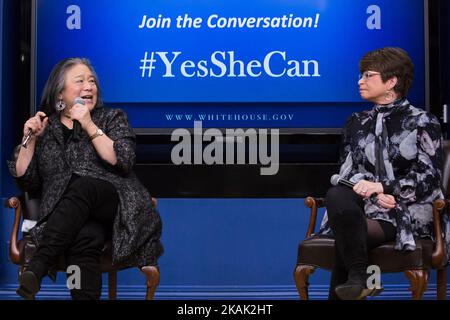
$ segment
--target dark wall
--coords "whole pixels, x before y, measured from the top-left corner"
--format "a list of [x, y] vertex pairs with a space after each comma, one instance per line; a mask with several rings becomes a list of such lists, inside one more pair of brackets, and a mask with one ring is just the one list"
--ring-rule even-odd
[[448, 0], [438, 0], [436, 1], [429, 1], [429, 26], [430, 32], [429, 36], [430, 42], [429, 54], [430, 58], [430, 88], [431, 100], [430, 111], [442, 120], [441, 122], [443, 134], [446, 139], [449, 137], [449, 125], [442, 122], [443, 112], [443, 105], [446, 104], [450, 106], [450, 96], [449, 92], [450, 88], [450, 58], [450, 51], [449, 47], [450, 39], [450, 25], [449, 21], [450, 7]]
[[24, 98], [29, 94], [29, 87], [25, 84], [29, 81], [29, 77], [24, 77], [21, 73], [22, 69], [20, 55], [23, 33], [20, 26], [21, 16], [21, 6], [19, 1], [9, 0], [3, 0], [3, 10], [1, 19], [2, 25], [2, 54], [1, 109], [1, 157], [2, 169], [1, 190], [2, 196], [7, 196], [12, 194], [15, 189], [6, 167], [6, 159], [10, 157], [14, 144], [20, 141], [20, 130], [17, 124], [23, 119], [25, 104]]
[[442, 60], [444, 65], [443, 69], [445, 73], [444, 80], [443, 78], [444, 83], [443, 98], [446, 104], [450, 105], [450, 5], [448, 1], [444, 1], [444, 7], [442, 11], [443, 18], [442, 27], [442, 39], [443, 37], [442, 46]]
[[338, 147], [341, 138], [340, 134], [319, 135], [309, 134], [288, 134], [280, 136], [280, 163], [277, 175], [266, 176], [260, 174], [261, 165], [173, 165], [170, 156], [172, 148], [177, 142], [170, 142], [170, 135], [150, 136], [138, 136], [137, 165], [135, 171], [141, 180], [156, 198], [166, 198], [178, 197], [187, 198], [302, 198], [310, 195], [323, 196], [330, 185], [329, 180], [332, 175], [337, 172], [337, 164], [339, 153]]
[[14, 146], [18, 144], [22, 136], [22, 132], [23, 124], [29, 116], [30, 94], [30, 28], [31, 0], [3, 0], [3, 13], [1, 19], [3, 27], [2, 56], [1, 117], [1, 159], [2, 167], [1, 192], [4, 197], [18, 192], [6, 168], [6, 159], [10, 158]]

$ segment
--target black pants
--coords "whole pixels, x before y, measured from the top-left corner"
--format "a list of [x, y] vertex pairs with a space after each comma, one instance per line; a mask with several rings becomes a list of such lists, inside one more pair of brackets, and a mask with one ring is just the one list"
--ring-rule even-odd
[[102, 282], [99, 262], [105, 240], [111, 237], [113, 223], [119, 203], [118, 195], [113, 185], [103, 180], [86, 177], [73, 176], [64, 194], [55, 209], [51, 214], [44, 229], [41, 241], [37, 252], [31, 261], [29, 269], [37, 274], [39, 279], [46, 275], [50, 267], [57, 263], [58, 259], [64, 254], [67, 266], [72, 265], [78, 266], [80, 271], [81, 288], [71, 288], [71, 295], [73, 299], [100, 299]]
[[[364, 211], [364, 200], [350, 188], [343, 186], [337, 186], [329, 189], [326, 196], [326, 205], [328, 217], [332, 230], [336, 237], [336, 232], [345, 232], [349, 234], [343, 236], [349, 238], [354, 234], [361, 234], [366, 235], [357, 241], [365, 241], [363, 246], [368, 251], [388, 241], [396, 240], [396, 229], [390, 222], [366, 218]], [[335, 292], [335, 287], [346, 282], [348, 278], [349, 265], [347, 257], [343, 256], [344, 253], [339, 251], [335, 245], [335, 256], [331, 279], [329, 295], [329, 299], [337, 299]], [[357, 255], [352, 257], [352, 264], [365, 271], [368, 265], [367, 255], [362, 254], [358, 254], [356, 248], [350, 255], [347, 250], [347, 256], [355, 254]], [[333, 228], [333, 225], [345, 224], [350, 221], [344, 221], [349, 215], [341, 213], [350, 213], [350, 211], [353, 215], [352, 219], [359, 218], [367, 223], [357, 224], [350, 224], [355, 226], [361, 230], [353, 230], [350, 228]], [[352, 250], [352, 246], [349, 246], [349, 250]]]

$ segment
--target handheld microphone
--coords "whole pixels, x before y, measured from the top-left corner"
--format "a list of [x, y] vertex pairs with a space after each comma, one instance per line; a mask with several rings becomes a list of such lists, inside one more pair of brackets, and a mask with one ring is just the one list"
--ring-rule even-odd
[[[341, 177], [339, 174], [335, 174], [331, 177], [330, 181], [333, 186], [337, 186], [339, 184], [352, 188], [354, 187], [356, 183], [350, 181], [342, 178]], [[376, 193], [372, 193], [369, 197], [370, 198], [375, 201], [376, 201], [377, 195]]]
[[[81, 125], [78, 120], [73, 120], [73, 140], [77, 141], [81, 140]], [[77, 104], [85, 105], [85, 104], [84, 100], [80, 97], [78, 97], [74, 99], [73, 103], [74, 105]]]
[[31, 129], [28, 132], [27, 136], [26, 137], [23, 141], [22, 143], [22, 147], [27, 148], [29, 142], [33, 133]]
[[337, 174], [335, 174], [331, 177], [330, 181], [333, 186], [337, 186], [339, 184], [344, 185], [348, 187], [353, 188], [355, 184], [355, 183], [352, 182], [348, 180], [341, 178], [341, 176]]
[[[26, 137], [25, 138], [22, 142], [22, 147], [27, 148], [29, 142], [33, 134], [33, 132], [30, 128], [29, 130]], [[40, 116], [41, 121], [42, 121], [47, 117], [44, 117]]]

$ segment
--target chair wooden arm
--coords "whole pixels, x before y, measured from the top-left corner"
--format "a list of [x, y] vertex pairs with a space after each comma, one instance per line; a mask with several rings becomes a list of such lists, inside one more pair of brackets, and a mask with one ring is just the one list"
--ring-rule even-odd
[[306, 234], [306, 238], [310, 237], [313, 233], [315, 229], [315, 227], [317, 216], [317, 208], [325, 207], [324, 206], [325, 202], [323, 198], [306, 197], [305, 201], [305, 205], [311, 209], [310, 212], [310, 216], [308, 228]]
[[19, 264], [20, 261], [19, 256], [18, 240], [17, 242], [19, 231], [19, 226], [21, 218], [21, 205], [20, 200], [16, 197], [12, 197], [5, 201], [5, 207], [12, 209], [14, 209], [14, 221], [10, 236], [10, 242], [9, 253], [11, 261], [16, 264]]
[[449, 200], [445, 199], [439, 199], [434, 201], [433, 206], [433, 219], [434, 231], [436, 239], [436, 243], [432, 255], [432, 263], [433, 267], [438, 268], [443, 266], [445, 257], [446, 256], [445, 251], [445, 247], [442, 235], [441, 222], [441, 218], [442, 210], [449, 204]]

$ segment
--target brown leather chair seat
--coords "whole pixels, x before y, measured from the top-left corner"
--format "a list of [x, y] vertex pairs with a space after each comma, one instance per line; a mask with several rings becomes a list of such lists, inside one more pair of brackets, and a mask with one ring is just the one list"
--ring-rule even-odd
[[[369, 254], [369, 263], [379, 266], [383, 273], [389, 273], [400, 272], [406, 269], [432, 269], [432, 263], [431, 258], [434, 245], [432, 240], [428, 239], [416, 239], [417, 248], [413, 251], [407, 251], [403, 252], [394, 249], [394, 242], [388, 242], [372, 250]], [[306, 239], [299, 245], [297, 265], [308, 265], [322, 268], [331, 271], [333, 266], [334, 250], [334, 238], [323, 236], [317, 236]]]

